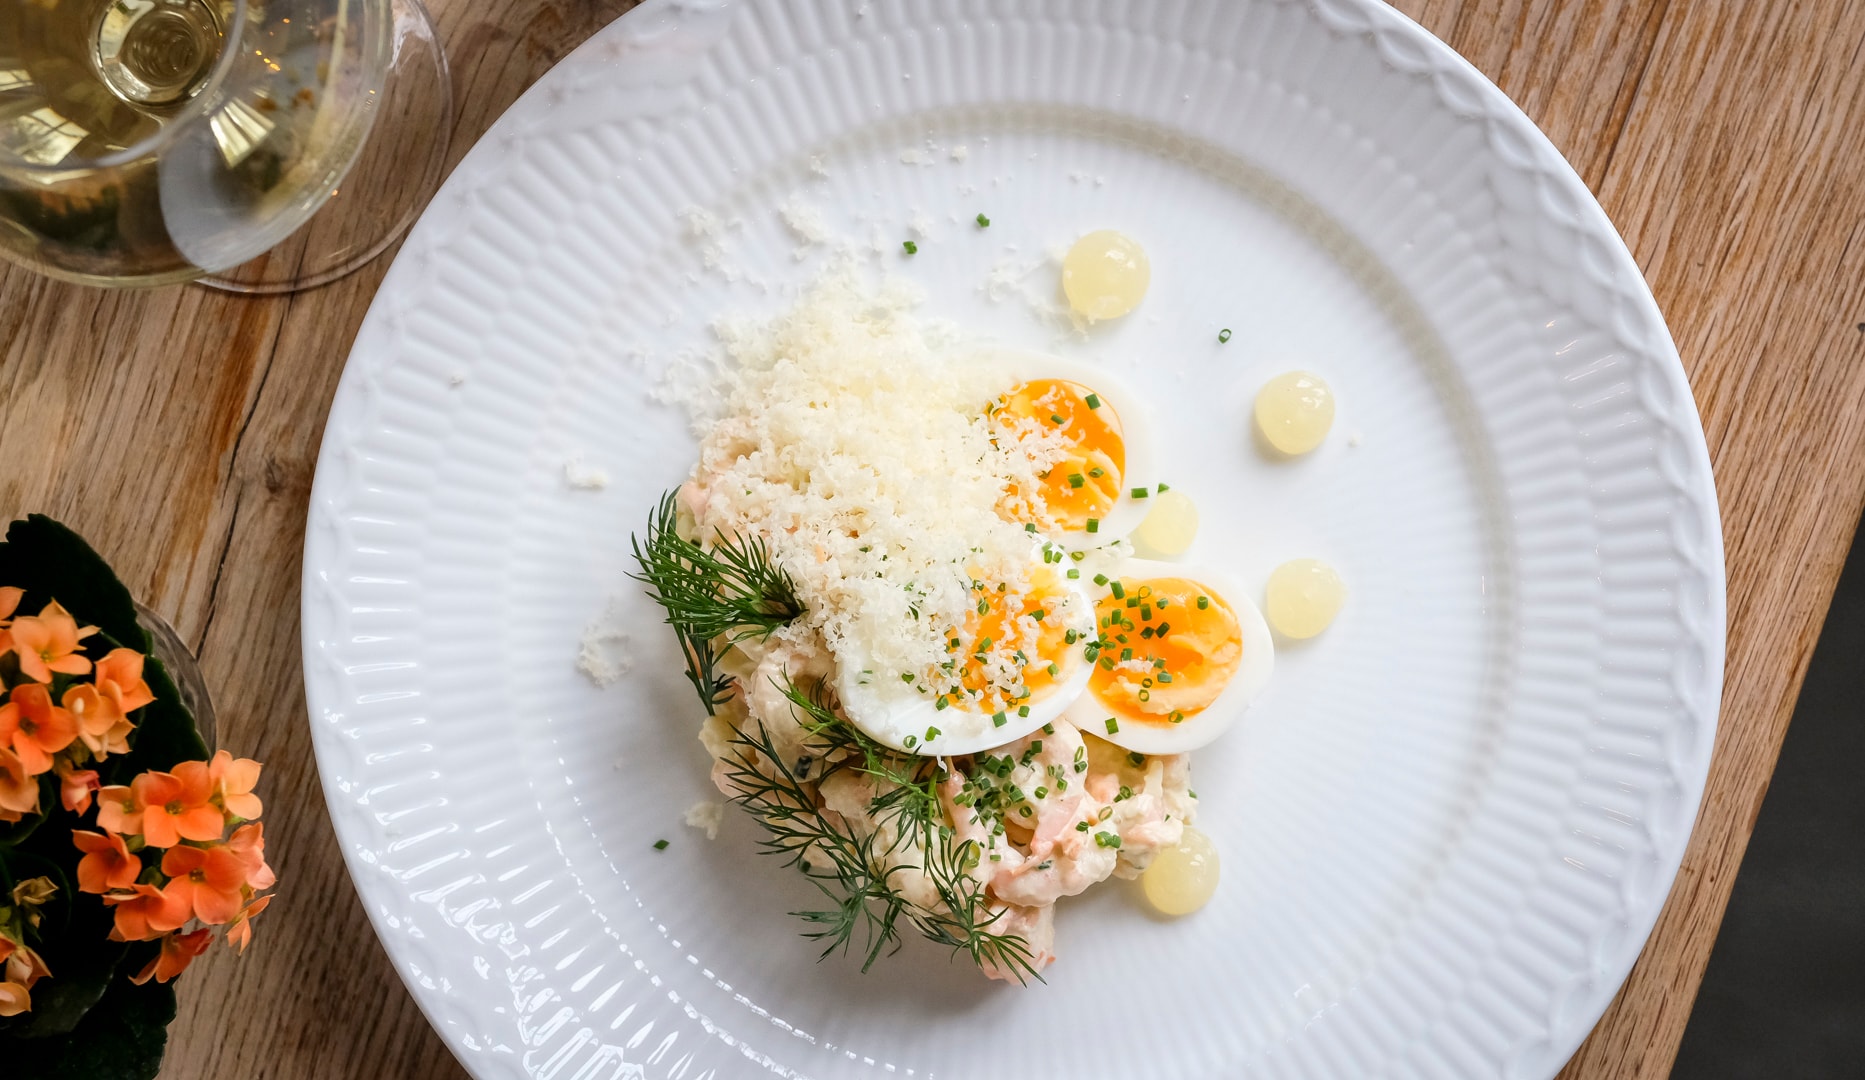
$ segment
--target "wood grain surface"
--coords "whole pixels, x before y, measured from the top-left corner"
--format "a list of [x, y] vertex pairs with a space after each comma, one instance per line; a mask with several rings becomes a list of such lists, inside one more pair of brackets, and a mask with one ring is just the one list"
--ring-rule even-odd
[[[1563, 1077], [1657, 1078], [1668, 1074], [1846, 549], [1865, 500], [1865, 4], [1855, 0], [1399, 0], [1398, 7], [1450, 43], [1504, 89], [1548, 133], [1599, 197], [1650, 280], [1677, 340], [1704, 418], [1722, 506], [1730, 575], [1728, 676], [1708, 793], [1682, 870], [1657, 929], [1626, 985]], [[402, 987], [349, 884], [317, 783], [298, 661], [298, 573], [307, 496], [321, 430], [348, 347], [387, 265], [385, 259], [334, 285], [292, 298], [240, 299], [193, 287], [118, 294], [59, 285], [7, 267], [0, 279], [0, 515], [49, 512], [85, 533], [196, 648], [219, 707], [222, 744], [266, 762], [268, 850], [280, 874], [279, 897], [243, 961], [217, 949], [183, 980], [167, 1079], [457, 1078], [464, 1075]], [[633, 3], [622, 0], [430, 0], [456, 69], [455, 161], [519, 94], [564, 54]]]

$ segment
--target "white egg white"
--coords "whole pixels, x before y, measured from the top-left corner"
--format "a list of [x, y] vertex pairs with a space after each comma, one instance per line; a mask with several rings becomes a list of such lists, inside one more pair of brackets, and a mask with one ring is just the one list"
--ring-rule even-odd
[[1175, 577], [1197, 582], [1230, 607], [1238, 619], [1244, 654], [1239, 668], [1211, 705], [1177, 723], [1137, 723], [1122, 718], [1112, 734], [1106, 730], [1106, 721], [1116, 714], [1102, 703], [1091, 687], [1084, 690], [1064, 713], [1064, 718], [1079, 728], [1126, 749], [1145, 754], [1167, 754], [1187, 752], [1210, 744], [1231, 728], [1268, 683], [1274, 667], [1274, 645], [1270, 630], [1258, 607], [1234, 577], [1218, 568], [1194, 563], [1172, 563], [1134, 558], [1123, 560], [1111, 575], [1124, 580]]
[[[891, 748], [927, 756], [952, 756], [982, 752], [1019, 739], [1055, 720], [1084, 692], [1093, 668], [1084, 660], [1082, 644], [1061, 645], [1059, 655], [1035, 657], [1032, 664], [1057, 663], [1063, 674], [1045, 693], [1028, 702], [1029, 714], [1021, 717], [1015, 709], [1006, 710], [1006, 724], [997, 726], [993, 714], [961, 706], [936, 709], [933, 693], [923, 693], [897, 680], [881, 680], [862, 674], [875, 666], [862, 663], [859, 654], [840, 656], [835, 688], [845, 716], [866, 734]], [[1071, 598], [1054, 615], [1085, 636], [1092, 635], [1094, 604], [1081, 581], [1062, 581]]]
[[1141, 523], [1149, 509], [1148, 502], [1131, 498], [1131, 490], [1137, 487], [1151, 488], [1160, 482], [1158, 457], [1148, 416], [1139, 399], [1119, 378], [1101, 367], [1042, 353], [1008, 349], [992, 349], [984, 357], [991, 363], [1024, 383], [1044, 378], [1064, 380], [1092, 390], [1117, 417], [1125, 449], [1125, 467], [1117, 501], [1092, 535], [1082, 530], [1066, 530], [1056, 539], [1079, 546], [1088, 543], [1105, 543], [1125, 537]]

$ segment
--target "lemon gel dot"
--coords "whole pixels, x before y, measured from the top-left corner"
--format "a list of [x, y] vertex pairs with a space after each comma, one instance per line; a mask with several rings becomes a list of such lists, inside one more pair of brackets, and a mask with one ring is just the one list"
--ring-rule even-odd
[[1130, 313], [1143, 299], [1150, 283], [1150, 263], [1143, 249], [1132, 239], [1112, 230], [1100, 230], [1084, 236], [1067, 252], [1062, 269], [1063, 287], [1073, 311], [1092, 321], [1115, 319]]
[[1161, 850], [1142, 876], [1142, 889], [1149, 902], [1164, 915], [1181, 916], [1194, 912], [1206, 905], [1216, 891], [1220, 875], [1219, 856], [1209, 837], [1187, 825], [1178, 844]]
[[1150, 511], [1132, 536], [1137, 550], [1146, 555], [1169, 557], [1183, 554], [1193, 542], [1199, 526], [1199, 512], [1192, 499], [1176, 489], [1154, 495]]
[[1256, 420], [1264, 436], [1276, 450], [1291, 456], [1305, 454], [1317, 448], [1326, 437], [1334, 420], [1335, 404], [1332, 392], [1321, 378], [1309, 372], [1295, 371], [1280, 375], [1270, 380], [1258, 394], [1255, 406]]
[[1328, 564], [1312, 559], [1298, 559], [1279, 566], [1270, 576], [1266, 592], [1265, 614], [1272, 627], [1286, 637], [1294, 639], [1312, 638], [1327, 629], [1344, 603], [1346, 588], [1339, 574]]

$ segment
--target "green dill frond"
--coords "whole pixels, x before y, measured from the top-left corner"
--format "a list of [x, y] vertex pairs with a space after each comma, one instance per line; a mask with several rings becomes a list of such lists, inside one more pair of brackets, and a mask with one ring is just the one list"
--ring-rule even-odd
[[630, 537], [639, 571], [628, 576], [647, 585], [650, 597], [667, 611], [667, 622], [676, 631], [687, 666], [687, 677], [710, 714], [731, 695], [731, 680], [716, 671], [722, 637], [728, 643], [745, 637], [766, 636], [804, 613], [790, 576], [771, 561], [766, 545], [760, 539], [721, 536], [710, 550], [678, 536], [675, 493], [667, 492], [651, 517], [644, 538]]
[[651, 597], [667, 611], [669, 623], [691, 634], [710, 638], [765, 636], [800, 617], [804, 610], [790, 575], [774, 563], [762, 538], [718, 535], [709, 549], [683, 538], [677, 533], [675, 492], [667, 492], [651, 518], [644, 538], [630, 538], [640, 571], [629, 576], [649, 586]]

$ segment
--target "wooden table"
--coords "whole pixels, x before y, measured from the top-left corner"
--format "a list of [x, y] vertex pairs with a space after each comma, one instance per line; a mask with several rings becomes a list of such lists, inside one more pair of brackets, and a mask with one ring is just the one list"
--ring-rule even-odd
[[[1704, 417], [1721, 500], [1730, 571], [1728, 677], [1714, 762], [1697, 830], [1661, 921], [1627, 984], [1564, 1077], [1661, 1077], [1669, 1071], [1865, 494], [1865, 2], [1858, 0], [1400, 0], [1399, 7], [1453, 45], [1506, 90], [1566, 153], [1626, 237], [1672, 326]], [[177, 1080], [461, 1077], [462, 1071], [422, 1019], [376, 941], [346, 876], [317, 782], [301, 689], [297, 611], [302, 528], [319, 439], [348, 345], [388, 264], [384, 259], [348, 279], [302, 296], [248, 301], [192, 287], [123, 295], [70, 287], [0, 268], [0, 514], [51, 513], [88, 535], [143, 598], [167, 613], [196, 650], [218, 701], [223, 746], [266, 761], [268, 851], [280, 875], [280, 896], [244, 961], [217, 949], [184, 979], [166, 1075]], [[455, 160], [554, 61], [633, 4], [622, 0], [430, 0], [456, 68]]]

